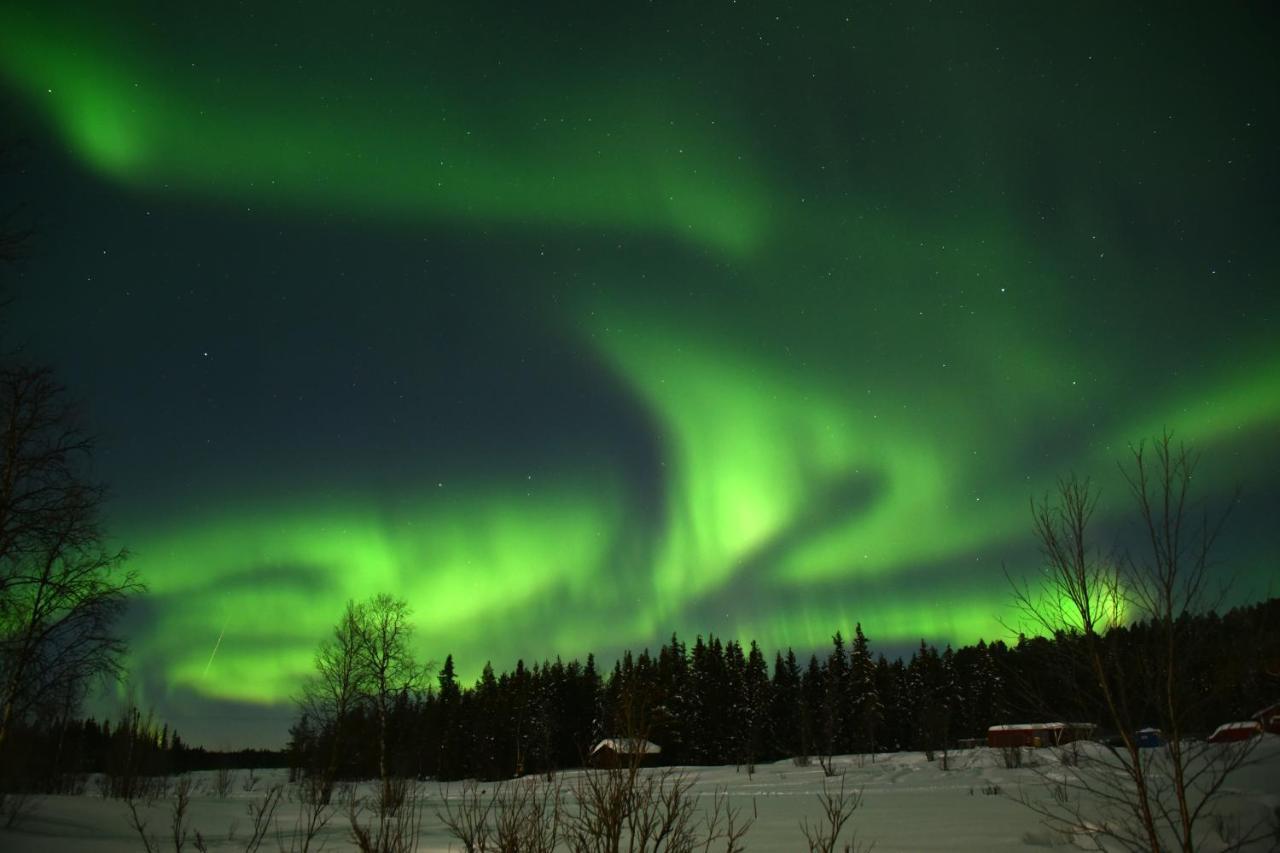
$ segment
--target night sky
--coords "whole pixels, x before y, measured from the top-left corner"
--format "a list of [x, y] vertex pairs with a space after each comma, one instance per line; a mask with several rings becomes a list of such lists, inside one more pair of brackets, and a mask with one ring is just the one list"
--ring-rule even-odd
[[1219, 509], [1240, 497], [1218, 555], [1234, 603], [1276, 595], [1280, 453], [1280, 162], [1276, 19], [1269, 3], [1125, 4], [407, 4], [403, 5], [163, 4], [8, 4], [0, 9], [0, 105], [20, 170], [3, 177], [3, 200], [37, 226], [31, 257], [5, 272], [4, 344], [55, 367], [101, 438], [95, 473], [110, 484], [109, 526], [150, 588], [127, 617], [134, 698], [210, 747], [283, 743], [290, 698], [346, 599], [391, 591], [414, 606], [421, 658], [454, 656], [464, 677], [545, 657], [602, 655], [705, 632], [809, 652], [859, 620], [878, 651], [1012, 636], [1007, 580], [1038, 568], [1027, 502], [1072, 469], [1104, 488], [1099, 535], [1124, 537], [1127, 503], [1116, 465], [1131, 443], [1169, 427], [1205, 453], [1196, 488]]

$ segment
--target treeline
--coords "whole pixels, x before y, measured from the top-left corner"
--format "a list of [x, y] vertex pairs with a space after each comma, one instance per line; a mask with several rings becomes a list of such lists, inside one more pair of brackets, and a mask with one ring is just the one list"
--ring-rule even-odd
[[[352, 690], [337, 715], [332, 704], [310, 701], [292, 730], [287, 750], [293, 773], [327, 778], [412, 777], [497, 779], [582, 765], [594, 742], [613, 735], [641, 735], [662, 746], [661, 764], [749, 764], [782, 758], [916, 749], [932, 755], [967, 738], [983, 738], [989, 725], [1049, 719], [1106, 720], [1105, 709], [1088, 707], [1088, 675], [1065, 664], [1078, 637], [1020, 638], [1012, 647], [1000, 641], [940, 650], [923, 642], [906, 661], [874, 654], [859, 624], [849, 642], [837, 632], [829, 649], [802, 662], [791, 649], [768, 660], [757, 644], [698, 637], [691, 647], [675, 636], [655, 652], [625, 653], [608, 674], [599, 672], [594, 659], [537, 663], [497, 674], [488, 663], [474, 686], [461, 686], [450, 655], [431, 684], [413, 677], [375, 702]], [[1280, 598], [1225, 614], [1188, 617], [1178, 630], [1195, 644], [1185, 676], [1204, 697], [1183, 730], [1206, 734], [1223, 721], [1245, 718], [1278, 697], [1277, 656], [1280, 641]], [[1134, 672], [1159, 633], [1147, 624], [1136, 624], [1107, 634], [1107, 654]], [[1156, 721], [1159, 691], [1152, 685], [1147, 713]]]
[[129, 709], [117, 721], [89, 719], [61, 719], [42, 724], [22, 724], [15, 729], [4, 771], [21, 769], [23, 777], [17, 789], [47, 793], [84, 794], [91, 774], [97, 774], [96, 783], [102, 795], [127, 798], [143, 795], [143, 789], [158, 779], [192, 771], [228, 768], [261, 769], [288, 766], [288, 756], [281, 750], [213, 751], [185, 744], [178, 732], [135, 709]]

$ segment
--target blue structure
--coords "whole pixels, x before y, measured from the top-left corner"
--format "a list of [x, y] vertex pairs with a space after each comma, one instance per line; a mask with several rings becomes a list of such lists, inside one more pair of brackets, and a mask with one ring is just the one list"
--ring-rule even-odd
[[1144, 728], [1135, 732], [1135, 737], [1137, 748], [1152, 748], [1161, 747], [1166, 744], [1161, 731], [1155, 728]]

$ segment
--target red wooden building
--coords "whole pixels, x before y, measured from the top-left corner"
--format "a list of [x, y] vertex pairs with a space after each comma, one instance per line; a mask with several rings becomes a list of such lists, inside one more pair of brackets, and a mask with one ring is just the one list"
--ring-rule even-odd
[[1247, 740], [1262, 731], [1262, 724], [1255, 720], [1231, 722], [1219, 726], [1208, 738], [1209, 743], [1223, 743]]
[[1045, 747], [1058, 746], [1080, 740], [1092, 739], [1096, 728], [1094, 723], [1048, 722], [1042, 723], [1009, 724], [992, 726], [988, 729], [987, 742], [989, 747]]
[[1274, 734], [1280, 734], [1280, 702], [1277, 702], [1259, 711], [1253, 715], [1253, 719], [1259, 723], [1264, 731]]

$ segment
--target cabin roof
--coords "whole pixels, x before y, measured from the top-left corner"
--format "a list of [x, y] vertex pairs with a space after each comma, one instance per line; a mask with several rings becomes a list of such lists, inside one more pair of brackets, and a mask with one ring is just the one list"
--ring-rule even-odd
[[661, 747], [650, 741], [640, 738], [615, 738], [602, 739], [590, 752], [591, 756], [603, 749], [609, 749], [618, 754], [657, 754], [661, 752]]
[[1256, 729], [1260, 724], [1256, 721], [1251, 720], [1249, 721], [1241, 721], [1225, 723], [1219, 726], [1215, 731], [1215, 733], [1223, 731], [1242, 729]]
[[988, 731], [1033, 731], [1075, 729], [1091, 729], [1096, 727], [1094, 723], [1071, 722], [1048, 722], [1046, 723], [1028, 723], [995, 725], [990, 727]]

